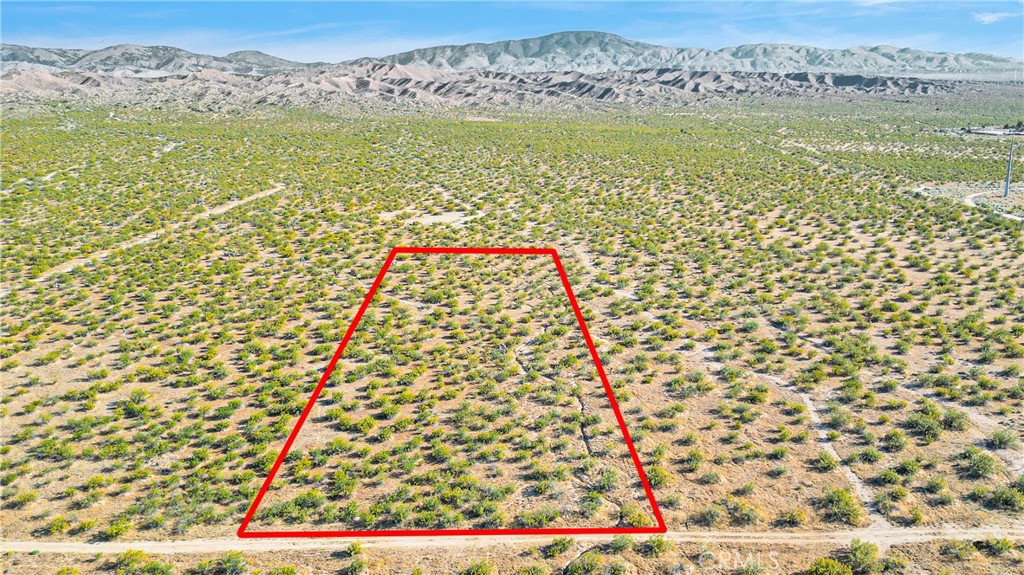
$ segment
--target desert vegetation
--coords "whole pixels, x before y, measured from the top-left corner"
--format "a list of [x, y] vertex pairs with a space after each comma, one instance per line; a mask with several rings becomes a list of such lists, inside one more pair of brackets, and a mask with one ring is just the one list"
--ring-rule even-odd
[[[2, 267], [0, 538], [65, 541], [130, 540], [232, 536], [392, 245], [553, 247], [560, 253], [670, 530], [786, 531], [884, 527], [1012, 525], [1024, 510], [1024, 459], [1020, 446], [1024, 392], [1024, 225], [949, 199], [912, 194], [924, 182], [996, 182], [1006, 163], [1003, 142], [936, 129], [1003, 115], [1008, 102], [859, 102], [855, 105], [750, 99], [707, 101], [664, 114], [619, 111], [557, 116], [499, 115], [500, 122], [466, 122], [456, 117], [369, 117], [269, 108], [232, 115], [181, 110], [79, 109], [57, 103], [4, 121]], [[410, 258], [395, 264], [252, 526], [435, 527], [649, 524], [651, 517], [606, 410], [553, 269], [528, 261]], [[554, 542], [515, 567], [568, 562], [614, 564], [614, 557], [562, 554]], [[677, 552], [643, 539], [628, 552], [649, 563]], [[202, 218], [195, 214], [280, 185], [281, 190]], [[915, 551], [951, 559], [990, 551], [934, 547]], [[55, 266], [78, 257], [83, 264], [35, 282]], [[132, 239], [166, 229], [146, 243], [122, 247]], [[821, 570], [845, 558], [822, 555]]]
[[322, 392], [257, 513], [253, 529], [283, 523], [310, 529], [353, 530], [485, 528], [610, 527], [652, 527], [657, 523], [577, 321], [551, 256], [437, 254], [418, 257], [402, 254], [391, 266]]

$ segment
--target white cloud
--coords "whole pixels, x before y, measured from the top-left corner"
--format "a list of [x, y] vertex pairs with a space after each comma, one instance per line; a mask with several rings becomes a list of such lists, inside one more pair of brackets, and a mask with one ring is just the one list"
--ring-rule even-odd
[[976, 21], [986, 25], [995, 23], [1004, 19], [1020, 15], [1019, 13], [999, 12], [1000, 13], [990, 12], [985, 12], [981, 13], [972, 13], [972, 17]]

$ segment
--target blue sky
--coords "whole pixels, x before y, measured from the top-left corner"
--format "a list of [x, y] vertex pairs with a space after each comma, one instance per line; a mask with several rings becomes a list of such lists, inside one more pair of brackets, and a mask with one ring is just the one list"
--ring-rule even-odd
[[35, 46], [94, 49], [121, 43], [175, 46], [196, 52], [221, 55], [240, 49], [255, 49], [293, 60], [334, 62], [362, 56], [379, 56], [420, 47], [525, 38], [565, 30], [598, 30], [660, 45], [715, 49], [749, 43], [788, 43], [833, 48], [884, 44], [935, 51], [982, 52], [1024, 58], [1024, 0], [1001, 2], [921, 2], [897, 0], [804, 0], [784, 2], [690, 2], [640, 3], [604, 2], [521, 3], [505, 2], [344, 2], [29, 2], [0, 0], [0, 34], [3, 42]]

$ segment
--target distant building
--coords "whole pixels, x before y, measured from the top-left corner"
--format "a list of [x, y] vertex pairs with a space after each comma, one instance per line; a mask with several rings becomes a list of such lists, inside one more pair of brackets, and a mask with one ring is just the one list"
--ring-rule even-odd
[[969, 127], [964, 130], [968, 133], [983, 135], [1000, 136], [1024, 135], [1024, 129], [1019, 124], [1016, 126], [991, 126]]

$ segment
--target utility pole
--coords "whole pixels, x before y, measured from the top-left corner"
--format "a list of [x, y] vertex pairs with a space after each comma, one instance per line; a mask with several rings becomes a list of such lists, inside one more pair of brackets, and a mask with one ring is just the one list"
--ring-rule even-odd
[[1007, 170], [1004, 188], [1004, 198], [1009, 198], [1009, 188], [1011, 176], [1014, 142], [1015, 136], [1012, 135], [1007, 167]]

